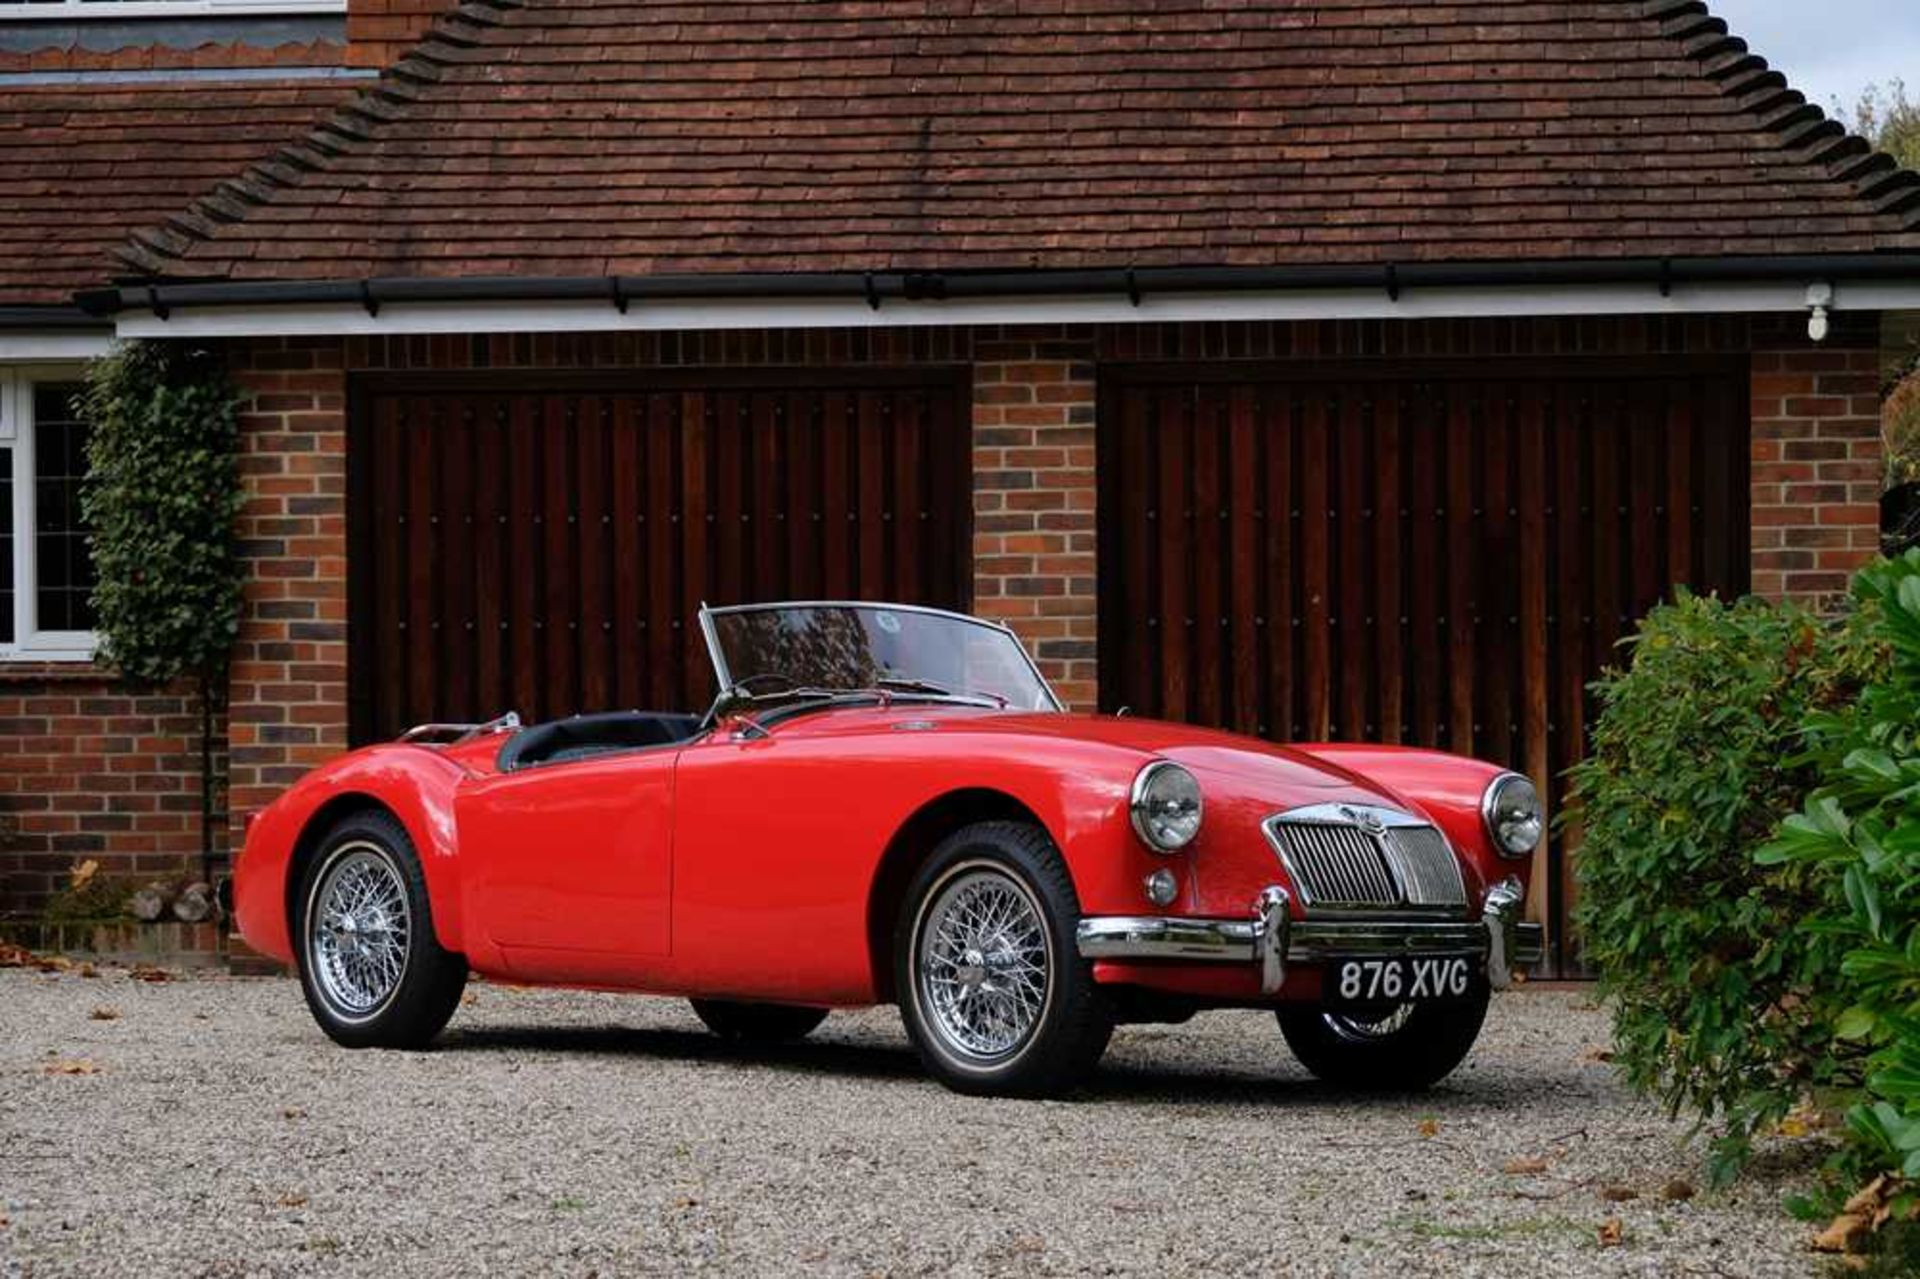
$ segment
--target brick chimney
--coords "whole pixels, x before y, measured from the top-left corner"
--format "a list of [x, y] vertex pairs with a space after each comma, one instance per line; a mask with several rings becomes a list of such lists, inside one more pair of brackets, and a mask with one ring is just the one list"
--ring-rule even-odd
[[435, 19], [455, 6], [456, 0], [349, 0], [346, 19], [347, 59], [350, 65], [363, 68], [384, 69], [402, 57], [432, 25]]

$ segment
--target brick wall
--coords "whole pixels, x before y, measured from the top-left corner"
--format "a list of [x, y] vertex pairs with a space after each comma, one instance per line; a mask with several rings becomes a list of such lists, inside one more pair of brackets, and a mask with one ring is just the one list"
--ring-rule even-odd
[[[1142, 326], [1096, 330], [1081, 328], [861, 330], [774, 333], [515, 335], [263, 340], [235, 346], [234, 374], [247, 393], [242, 468], [249, 494], [240, 530], [255, 564], [231, 681], [231, 838], [241, 818], [347, 744], [345, 421], [347, 381], [351, 370], [921, 363], [972, 365], [976, 610], [1008, 621], [1032, 645], [1046, 674], [1076, 706], [1096, 703], [1094, 400], [1099, 360], [1289, 360], [1706, 353], [1752, 354], [1754, 587], [1763, 594], [1817, 601], [1844, 587], [1846, 572], [1874, 549], [1879, 447], [1872, 334], [1839, 316], [1827, 345], [1811, 347], [1799, 322], [1721, 318], [1466, 323]], [[174, 693], [128, 692], [95, 671], [0, 666], [0, 741], [9, 753], [0, 774], [0, 914], [37, 909], [77, 856], [99, 855], [110, 870], [157, 875], [197, 858], [198, 775], [191, 706]]]
[[346, 20], [347, 58], [349, 65], [366, 68], [382, 69], [393, 64], [428, 31], [437, 17], [453, 8], [456, 0], [349, 0]]
[[[5, 766], [0, 768], [0, 914], [35, 912], [66, 884], [71, 866], [94, 857], [108, 874], [143, 879], [200, 874], [200, 715], [197, 700], [186, 687], [144, 692], [125, 688], [88, 666], [11, 664], [0, 667], [0, 741], [6, 744]], [[220, 776], [224, 758], [216, 749], [215, 776]], [[222, 727], [216, 720], [216, 748]]]
[[1754, 593], [1822, 608], [1845, 590], [1850, 573], [1878, 551], [1880, 495], [1883, 470], [1877, 349], [1809, 349], [1803, 345], [1792, 349], [1756, 352], [1753, 357], [1751, 502]]
[[974, 611], [1004, 621], [1021, 635], [1059, 696], [1071, 706], [1092, 710], [1098, 701], [1094, 457], [1095, 370], [1092, 345], [1084, 336], [999, 337], [976, 345], [973, 381]]
[[241, 468], [247, 495], [238, 530], [255, 569], [246, 587], [241, 625], [230, 675], [231, 812], [236, 847], [245, 815], [258, 809], [310, 768], [347, 748], [345, 379], [343, 345], [336, 339], [268, 339], [237, 346], [232, 368], [244, 395]]

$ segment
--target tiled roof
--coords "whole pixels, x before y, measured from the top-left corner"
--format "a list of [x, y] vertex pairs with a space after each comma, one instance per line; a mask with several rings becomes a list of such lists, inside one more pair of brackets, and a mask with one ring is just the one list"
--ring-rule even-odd
[[172, 214], [221, 179], [242, 170], [309, 128], [358, 87], [348, 80], [278, 78], [125, 83], [86, 78], [58, 83], [0, 84], [0, 268], [0, 305], [64, 304], [78, 288], [99, 284], [114, 268], [114, 253], [132, 230]]
[[1920, 249], [1920, 183], [1822, 117], [1695, 1], [1423, 0], [734, 0], [469, 0], [372, 90], [308, 138], [139, 241], [127, 256], [135, 274], [246, 279], [1269, 265], [1859, 252]]
[[109, 49], [93, 49], [80, 44], [57, 44], [30, 50], [0, 49], [0, 73], [47, 74], [65, 72], [195, 70], [277, 67], [338, 67], [344, 64], [347, 49], [341, 41], [326, 38], [266, 45], [248, 44], [243, 39], [229, 42], [209, 41], [191, 48], [149, 43], [135, 43]]

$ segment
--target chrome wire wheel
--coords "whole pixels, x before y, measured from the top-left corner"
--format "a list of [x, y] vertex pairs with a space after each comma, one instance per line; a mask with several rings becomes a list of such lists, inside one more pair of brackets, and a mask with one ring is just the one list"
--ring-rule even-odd
[[1389, 1039], [1406, 1027], [1412, 1016], [1416, 1005], [1404, 1003], [1371, 1017], [1349, 1014], [1325, 1013], [1324, 1019], [1329, 1029], [1342, 1039], [1358, 1043], [1374, 1042]]
[[347, 1021], [363, 1021], [377, 1013], [390, 1001], [405, 975], [410, 949], [412, 921], [405, 884], [388, 854], [370, 842], [354, 842], [336, 849], [331, 864], [314, 888], [307, 915], [307, 958], [315, 984], [336, 1015]]
[[931, 895], [917, 930], [916, 961], [917, 994], [928, 1025], [951, 1054], [974, 1066], [994, 1065], [1018, 1055], [1025, 1048], [1045, 1014], [1051, 994], [1052, 943], [1039, 902], [1025, 884], [992, 864], [976, 862], [957, 867], [942, 887]]

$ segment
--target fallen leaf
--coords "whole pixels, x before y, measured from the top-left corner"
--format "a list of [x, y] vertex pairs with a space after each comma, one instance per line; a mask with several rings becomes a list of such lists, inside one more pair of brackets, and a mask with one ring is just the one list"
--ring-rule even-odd
[[1519, 1157], [1509, 1161], [1503, 1168], [1503, 1172], [1509, 1175], [1534, 1175], [1546, 1172], [1548, 1168], [1548, 1162], [1542, 1158]]
[[1610, 1247], [1619, 1246], [1624, 1241], [1624, 1225], [1618, 1217], [1610, 1217], [1601, 1223], [1596, 1234], [1600, 1247]]
[[105, 1006], [100, 1006], [93, 1009], [89, 1015], [91, 1020], [100, 1021], [109, 1021], [118, 1020], [121, 1015], [117, 1009]]
[[1429, 1139], [1437, 1136], [1440, 1129], [1439, 1121], [1432, 1118], [1427, 1118], [1420, 1121], [1418, 1128], [1419, 1136]]
[[460, 1001], [462, 1006], [471, 1006], [478, 1002], [476, 993], [472, 991], [467, 991], [462, 994]]
[[1809, 1103], [1802, 1103], [1789, 1112], [1779, 1123], [1777, 1129], [1780, 1135], [1791, 1138], [1800, 1138], [1827, 1126], [1827, 1118], [1817, 1107]]
[[1827, 1228], [1814, 1238], [1812, 1244], [1813, 1250], [1829, 1253], [1853, 1253], [1858, 1251], [1870, 1233], [1869, 1219], [1863, 1214], [1844, 1213], [1835, 1218]]
[[283, 1119], [290, 1120], [296, 1120], [305, 1118], [307, 1113], [304, 1109], [296, 1107], [289, 1107], [282, 1110]]
[[81, 1058], [77, 1059], [60, 1059], [47, 1063], [43, 1068], [43, 1073], [49, 1075], [91, 1075], [99, 1073], [99, 1066], [90, 1059]]
[[1842, 1210], [1846, 1213], [1867, 1213], [1884, 1202], [1889, 1182], [1887, 1174], [1881, 1173], [1847, 1200]]
[[174, 976], [170, 971], [149, 965], [139, 965], [132, 969], [129, 974], [130, 979], [151, 983], [162, 983], [172, 981]]
[[1611, 1064], [1615, 1059], [1615, 1055], [1611, 1050], [1595, 1048], [1587, 1052], [1584, 1059], [1589, 1062], [1605, 1064]]
[[1692, 1184], [1683, 1179], [1675, 1179], [1666, 1183], [1661, 1192], [1663, 1198], [1670, 1201], [1683, 1202], [1691, 1199], [1697, 1194]]
[[13, 967], [27, 967], [37, 965], [37, 958], [31, 951], [12, 943], [0, 942], [0, 968]]
[[308, 1203], [308, 1198], [305, 1194], [298, 1192], [289, 1192], [281, 1196], [277, 1202], [278, 1206], [285, 1208], [296, 1208], [304, 1206]]
[[73, 968], [73, 962], [65, 956], [57, 955], [37, 956], [34, 964], [43, 973], [63, 972]]
[[77, 969], [77, 975], [83, 978], [97, 979], [100, 975], [95, 965], [91, 962], [82, 962]]
[[70, 885], [73, 890], [83, 889], [95, 876], [99, 870], [99, 862], [95, 859], [89, 858], [76, 864], [70, 872]]
[[1638, 1192], [1631, 1187], [1616, 1185], [1610, 1185], [1601, 1187], [1600, 1196], [1604, 1201], [1617, 1203], [1631, 1201], [1638, 1198]]
[[691, 1209], [699, 1206], [700, 1201], [696, 1198], [688, 1196], [683, 1196], [675, 1200], [674, 1208], [684, 1210]]

